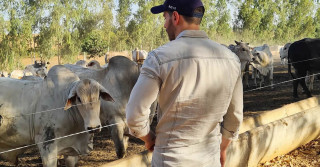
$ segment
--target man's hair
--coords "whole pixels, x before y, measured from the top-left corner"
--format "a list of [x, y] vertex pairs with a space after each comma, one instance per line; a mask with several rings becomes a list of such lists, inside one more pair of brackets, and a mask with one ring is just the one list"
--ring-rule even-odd
[[[201, 23], [204, 12], [204, 7], [200, 6], [202, 7], [197, 7], [193, 12], [193, 13], [199, 15], [203, 15], [200, 17], [191, 17], [182, 15], [180, 16], [184, 16], [183, 17], [187, 23], [192, 24], [200, 25], [200, 23]], [[168, 12], [171, 18], [173, 11], [168, 11]]]

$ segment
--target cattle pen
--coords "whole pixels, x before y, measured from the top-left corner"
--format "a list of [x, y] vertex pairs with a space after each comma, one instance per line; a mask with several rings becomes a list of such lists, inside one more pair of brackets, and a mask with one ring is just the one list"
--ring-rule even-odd
[[[275, 69], [274, 80], [275, 88], [266, 87], [261, 89], [259, 88], [249, 88], [244, 90], [245, 120], [247, 127], [242, 126], [242, 133], [239, 138], [239, 142], [251, 140], [252, 145], [243, 145], [240, 150], [243, 150], [242, 154], [246, 153], [251, 155], [244, 160], [239, 161], [253, 164], [260, 163], [252, 160], [264, 160], [262, 162], [274, 157], [274, 156], [284, 154], [311, 140], [319, 135], [317, 131], [319, 125], [312, 122], [312, 118], [317, 118], [315, 111], [306, 111], [308, 107], [315, 107], [319, 101], [317, 97], [306, 99], [306, 97], [301, 95], [301, 99], [292, 99], [292, 82], [285, 82], [291, 80], [290, 76], [288, 75], [286, 66], [281, 65], [278, 56], [274, 56], [275, 60]], [[147, 156], [139, 156], [139, 154], [144, 151], [144, 146], [142, 142], [136, 139], [130, 139], [130, 143], [127, 154], [127, 158], [117, 160], [113, 144], [108, 133], [108, 129], [104, 128], [102, 133], [96, 136], [94, 140], [94, 150], [88, 155], [81, 156], [80, 162], [80, 166], [118, 166], [123, 163], [128, 164], [131, 160], [135, 159], [135, 164], [130, 164], [134, 166], [141, 166], [136, 163], [149, 162], [150, 154], [140, 154], [141, 155], [149, 155]], [[306, 116], [305, 122], [313, 123], [311, 126], [313, 135], [307, 135], [311, 137], [303, 140], [296, 145], [292, 144], [293, 149], [283, 148], [284, 151], [280, 154], [268, 155], [267, 152], [258, 147], [262, 142], [265, 147], [268, 143], [269, 144], [270, 151], [273, 146], [270, 142], [272, 138], [267, 138], [268, 135], [275, 136], [276, 132], [274, 129], [279, 125], [283, 126], [282, 130], [294, 135], [301, 131], [294, 131], [291, 125], [295, 125], [297, 121], [296, 119], [304, 118], [303, 115]], [[19, 166], [42, 166], [38, 154], [34, 149], [30, 149], [19, 157]], [[258, 140], [254, 141], [249, 135], [260, 134], [268, 139], [264, 141]], [[314, 86], [313, 95], [318, 95], [320, 92], [318, 80], [316, 81]], [[12, 166], [8, 163], [1, 160], [0, 165], [5, 167]], [[263, 159], [259, 153], [262, 153], [270, 158]], [[236, 141], [230, 148], [230, 149], [238, 147]], [[281, 147], [277, 146], [276, 149], [281, 150]], [[289, 135], [279, 137], [281, 138], [285, 138]], [[252, 152], [245, 151], [250, 148]], [[254, 157], [254, 155], [258, 155], [261, 157]], [[253, 148], [261, 149], [259, 150], [254, 150]], [[310, 127], [305, 124], [306, 128]], [[294, 110], [294, 113], [289, 113]], [[283, 118], [289, 118], [287, 120]], [[249, 131], [250, 129], [254, 131]]]

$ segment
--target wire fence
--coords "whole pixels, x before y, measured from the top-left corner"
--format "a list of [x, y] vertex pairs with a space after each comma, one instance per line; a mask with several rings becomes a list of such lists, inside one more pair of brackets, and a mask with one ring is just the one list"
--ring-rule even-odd
[[[316, 58], [313, 58], [300, 61], [288, 63], [276, 66], [271, 65], [273, 66], [264, 67], [264, 68], [269, 69], [274, 69], [279, 67], [283, 67], [289, 65], [291, 65], [304, 62], [314, 60], [320, 59], [320, 57]], [[249, 69], [248, 71], [243, 72], [243, 74], [250, 73]], [[252, 63], [251, 61], [250, 64], [248, 65], [253, 65], [251, 63]]]
[[[15, 148], [0, 152], [0, 154], [3, 154], [18, 150], [27, 148], [51, 142], [58, 140], [64, 139], [69, 137], [81, 134], [86, 133], [93, 131], [99, 130], [109, 127], [117, 125], [121, 123], [117, 123], [113, 124], [105, 125], [104, 126], [97, 128], [89, 130], [85, 130], [80, 132], [75, 133], [64, 136], [63, 136], [48, 140], [33, 144], [23, 146]], [[304, 76], [306, 77], [302, 77], [289, 80], [274, 84], [249, 90], [244, 91], [244, 93], [250, 92], [263, 89], [270, 87], [276, 86], [287, 83], [292, 82], [296, 80], [303, 79], [309, 76]], [[32, 115], [45, 113], [58, 110], [62, 110], [63, 112], [64, 107], [58, 107], [60, 108], [50, 109], [48, 110], [31, 113], [23, 114], [15, 116], [8, 117], [6, 118], [11, 118], [25, 116], [30, 116]], [[316, 76], [320, 75], [320, 73], [315, 73], [317, 74], [312, 74], [310, 75]], [[298, 61], [300, 62], [287, 63], [290, 64], [299, 63], [305, 61]], [[304, 60], [307, 61], [318, 59], [319, 58], [312, 58], [314, 59]], [[81, 105], [84, 105], [82, 104], [79, 104], [75, 105], [71, 105], [74, 107]], [[157, 114], [154, 114], [149, 116], [153, 116], [152, 117], [156, 115]], [[275, 66], [278, 67], [283, 67], [283, 65], [279, 66]], [[96, 102], [89, 102], [92, 103], [98, 103]], [[55, 160], [58, 157], [54, 157]], [[88, 104], [90, 103], [86, 103], [84, 104]]]

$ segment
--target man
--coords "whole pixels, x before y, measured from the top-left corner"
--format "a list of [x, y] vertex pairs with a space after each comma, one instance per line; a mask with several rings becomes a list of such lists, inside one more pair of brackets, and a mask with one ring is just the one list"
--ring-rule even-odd
[[[227, 48], [210, 40], [204, 31], [200, 31], [200, 23], [204, 12], [204, 8], [201, 0], [166, 0], [163, 5], [151, 8], [151, 12], [155, 14], [163, 12], [165, 20], [164, 26], [171, 42], [164, 45], [150, 52], [142, 67], [140, 76], [131, 93], [126, 112], [128, 126], [131, 134], [143, 140], [147, 149], [153, 151], [152, 166], [157, 167], [207, 167], [224, 166], [227, 147], [233, 138], [237, 138], [239, 129], [243, 116], [243, 95], [240, 64], [238, 57]], [[158, 122], [155, 134], [151, 130], [148, 120], [150, 104], [158, 98]]]

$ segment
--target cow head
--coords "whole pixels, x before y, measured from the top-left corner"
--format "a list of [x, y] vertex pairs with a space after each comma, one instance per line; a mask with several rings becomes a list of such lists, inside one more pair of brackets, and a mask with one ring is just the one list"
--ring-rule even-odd
[[144, 50], [138, 50], [136, 47], [136, 49], [132, 51], [132, 57], [133, 61], [137, 62], [139, 64], [143, 64], [144, 61], [148, 55], [148, 52]]
[[99, 62], [95, 60], [91, 60], [86, 66], [86, 67], [96, 69], [101, 69], [101, 67]]
[[[47, 69], [47, 65], [51, 63], [44, 61], [40, 60], [42, 61], [38, 61], [36, 60], [34, 64], [33, 63], [32, 67], [30, 66], [28, 66], [24, 69], [27, 70], [28, 70], [32, 72], [34, 76], [37, 76], [42, 78], [46, 77], [48, 72]], [[31, 68], [33, 67], [33, 69]]]
[[268, 56], [265, 52], [261, 51], [253, 50], [252, 52], [253, 56], [251, 64], [255, 67], [255, 65], [259, 65], [263, 67], [265, 67], [269, 65], [270, 61], [269, 57]]
[[250, 62], [253, 56], [250, 49], [249, 44], [249, 43], [235, 41], [235, 43], [238, 45], [234, 46], [234, 51], [233, 51], [239, 58], [241, 62]]
[[288, 43], [284, 45], [285, 46], [281, 48], [279, 52], [281, 60], [281, 64], [285, 64], [287, 62], [288, 58], [288, 51], [291, 44], [292, 43]]
[[82, 67], [86, 67], [87, 66], [87, 62], [84, 60], [80, 60], [76, 62], [75, 65], [82, 66]]
[[37, 68], [35, 69], [36, 75], [37, 76], [38, 76], [42, 78], [46, 77], [48, 72], [47, 71], [47, 67], [39, 67], [41, 68]]
[[100, 132], [101, 123], [99, 118], [100, 114], [100, 96], [103, 100], [110, 101], [114, 101], [112, 97], [109, 94], [104, 87], [94, 80], [90, 79], [84, 79], [75, 84], [74, 85], [69, 93], [67, 102], [65, 106], [65, 111], [74, 105], [77, 107], [84, 122], [84, 128], [87, 130], [94, 130], [89, 132], [90, 133], [96, 132]]

